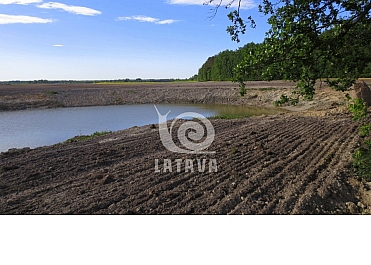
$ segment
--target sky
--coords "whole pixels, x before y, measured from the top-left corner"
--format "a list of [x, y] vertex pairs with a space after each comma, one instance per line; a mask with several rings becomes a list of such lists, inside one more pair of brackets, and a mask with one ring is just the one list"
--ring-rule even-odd
[[257, 23], [257, 29], [249, 29], [247, 34], [242, 37], [240, 43], [233, 42], [226, 31], [227, 26], [231, 23], [226, 16], [232, 9], [220, 8], [216, 16], [210, 19], [212, 7], [203, 5], [204, 0], [61, 0], [57, 3], [39, 0], [0, 0], [0, 81], [19, 80], [106, 80], [132, 78], [152, 79], [169, 78], [188, 78], [196, 74], [207, 58], [227, 49], [234, 50], [248, 42], [262, 42], [267, 28], [266, 18], [257, 12], [258, 0], [243, 0], [241, 15], [246, 17], [252, 15]]

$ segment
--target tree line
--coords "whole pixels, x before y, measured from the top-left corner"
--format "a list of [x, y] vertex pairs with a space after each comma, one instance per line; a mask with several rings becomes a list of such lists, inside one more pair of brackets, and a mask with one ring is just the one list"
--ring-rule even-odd
[[[244, 60], [261, 48], [262, 44], [256, 44], [251, 42], [236, 50], [225, 50], [216, 55], [209, 57], [198, 71], [197, 79], [199, 82], [212, 81], [233, 81], [237, 79], [236, 67]], [[237, 77], [246, 81], [256, 81], [267, 80], [263, 75], [263, 69], [250, 69], [251, 70], [244, 72], [242, 78], [241, 76]], [[339, 77], [339, 69], [330, 65], [325, 65], [321, 62], [318, 62], [317, 68], [321, 68], [322, 77], [335, 78]], [[270, 72], [270, 80], [279, 80], [286, 79], [287, 73], [278, 68]], [[360, 76], [366, 78], [371, 78], [371, 64], [366, 59], [367, 65], [363, 70]], [[360, 64], [365, 62], [359, 61]]]

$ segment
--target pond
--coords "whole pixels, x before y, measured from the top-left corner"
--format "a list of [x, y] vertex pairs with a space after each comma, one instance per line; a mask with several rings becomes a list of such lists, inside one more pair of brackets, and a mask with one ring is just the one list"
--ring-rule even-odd
[[[89, 135], [97, 131], [114, 131], [126, 129], [135, 126], [140, 126], [158, 123], [158, 115], [153, 104], [140, 105], [102, 106], [52, 109], [39, 109], [4, 112], [0, 112], [0, 152], [4, 152], [11, 148], [35, 147], [55, 144], [64, 141], [77, 135]], [[207, 117], [220, 115], [224, 116], [235, 115], [239, 116], [269, 114], [279, 113], [277, 109], [272, 109], [242, 106], [212, 105], [158, 104], [157, 107], [160, 113], [164, 115], [170, 111], [167, 120], [172, 119], [185, 112], [195, 112]]]

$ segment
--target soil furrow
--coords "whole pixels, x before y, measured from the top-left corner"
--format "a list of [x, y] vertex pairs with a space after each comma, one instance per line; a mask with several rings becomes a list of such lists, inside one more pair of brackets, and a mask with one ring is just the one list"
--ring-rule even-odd
[[[306, 171], [298, 170], [294, 173], [295, 177], [290, 181], [290, 185], [287, 186], [279, 193], [286, 194], [281, 200], [280, 198], [277, 208], [280, 207], [279, 211], [292, 209], [292, 208], [295, 203], [299, 198], [301, 192], [310, 182], [315, 180], [318, 174], [317, 172], [321, 172], [326, 164], [330, 162], [330, 158], [328, 154], [333, 152], [332, 150], [338, 138], [337, 135], [341, 136], [344, 130], [340, 130], [340, 132], [336, 126], [335, 131], [331, 131], [331, 135], [335, 134], [335, 137], [330, 138], [330, 141], [328, 141], [329, 137], [325, 137], [320, 140], [321, 144], [317, 150], [314, 146], [306, 152], [313, 155], [310, 157], [310, 163], [305, 166]], [[300, 161], [304, 160], [306, 155], [308, 154], [304, 154]]]
[[[125, 130], [84, 142], [65, 144], [39, 148], [18, 154], [0, 155], [0, 213], [24, 214], [28, 213], [91, 214], [257, 214], [317, 213], [318, 208], [322, 213], [333, 212], [346, 212], [345, 201], [357, 202], [354, 195], [341, 178], [347, 171], [348, 160], [343, 154], [349, 154], [358, 140], [356, 127], [350, 118], [337, 118], [303, 117], [288, 115], [276, 115], [264, 117], [236, 120], [211, 120], [215, 128], [215, 140], [209, 149], [216, 152], [213, 156], [206, 155], [200, 156], [173, 153], [166, 150], [159, 138], [158, 131], [147, 126]], [[191, 159], [195, 162], [197, 158], [202, 159], [216, 158], [218, 166], [218, 172], [198, 172], [195, 164], [195, 172], [185, 172], [184, 163], [178, 173], [175, 159]], [[171, 159], [173, 172], [163, 173], [163, 159]], [[158, 159], [160, 172], [155, 172], [155, 159]]]
[[[244, 201], [239, 202], [244, 205], [247, 202], [251, 204], [259, 203], [259, 208], [264, 207], [269, 201], [265, 200], [263, 194], [276, 194], [280, 191], [276, 188], [285, 187], [283, 180], [287, 181], [290, 179], [290, 175], [292, 175], [289, 170], [296, 167], [301, 164], [301, 159], [305, 156], [308, 151], [312, 153], [315, 149], [316, 145], [312, 146], [311, 142], [306, 141], [299, 149], [303, 151], [300, 152], [296, 152], [291, 156], [283, 162], [284, 161], [279, 161], [275, 164], [271, 165], [267, 165], [255, 178], [256, 179], [255, 183], [247, 192], [245, 191], [237, 195], [234, 201], [238, 201], [238, 197], [243, 197]], [[300, 131], [296, 125], [292, 125], [293, 130], [300, 132]], [[236, 213], [239, 211], [235, 209], [230, 212], [232, 213]], [[254, 180], [250, 178], [248, 181], [249, 184]], [[271, 202], [271, 205], [275, 205], [275, 202]], [[238, 208], [238, 204], [234, 207]], [[299, 128], [301, 126], [299, 123]]]

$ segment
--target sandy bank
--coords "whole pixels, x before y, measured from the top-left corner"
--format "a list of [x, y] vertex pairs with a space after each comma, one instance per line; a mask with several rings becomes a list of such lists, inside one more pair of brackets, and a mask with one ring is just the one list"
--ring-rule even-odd
[[[208, 82], [200, 83], [196, 82], [152, 83], [143, 83], [112, 85], [84, 84], [77, 84], [58, 85], [46, 84], [24, 85], [4, 85], [0, 86], [0, 110], [14, 110], [34, 108], [81, 107], [86, 106], [97, 106], [131, 104], [166, 103], [187, 103], [249, 105], [258, 106], [273, 107], [273, 102], [279, 99], [282, 94], [289, 94], [294, 87], [293, 83], [278, 81], [273, 82], [247, 82], [248, 92], [243, 98], [238, 93], [239, 89], [237, 84], [230, 82]], [[328, 89], [320, 89], [317, 94], [315, 100], [310, 102], [300, 102], [299, 107], [291, 108], [292, 110], [325, 109], [341, 104], [344, 100], [343, 92], [335, 92]]]

